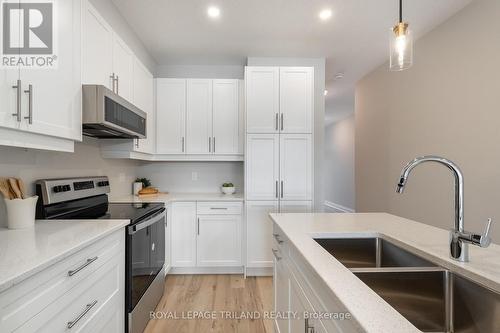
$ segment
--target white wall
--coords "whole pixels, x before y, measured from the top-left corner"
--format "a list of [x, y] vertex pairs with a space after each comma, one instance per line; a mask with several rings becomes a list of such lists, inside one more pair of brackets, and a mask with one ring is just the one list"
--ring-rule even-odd
[[355, 206], [354, 161], [354, 149], [355, 123], [354, 114], [352, 113], [348, 117], [329, 124], [325, 128], [325, 156], [324, 171], [325, 193], [325, 199], [327, 202], [353, 210]]
[[127, 22], [120, 13], [117, 7], [113, 4], [111, 0], [89, 0], [92, 4], [106, 21], [120, 37], [130, 48], [136, 55], [144, 65], [148, 68], [151, 73], [155, 74], [157, 64], [154, 58], [149, 53], [142, 42]]
[[[447, 229], [452, 227], [454, 219], [453, 199], [454, 195], [453, 177], [449, 170], [439, 165], [431, 164], [422, 165], [413, 171], [404, 194], [396, 194], [395, 189], [401, 170], [406, 163], [417, 156], [431, 154], [444, 156], [456, 162], [463, 170], [465, 182], [465, 229], [481, 233], [489, 216], [498, 221], [500, 217], [499, 193], [500, 175], [500, 130], [500, 80], [500, 1], [496, 0], [475, 1], [444, 23], [417, 41], [415, 45], [415, 62], [411, 69], [401, 72], [389, 72], [387, 64], [375, 70], [358, 83], [356, 90], [356, 211], [384, 211]], [[500, 228], [497, 224], [492, 229], [494, 242], [500, 243]]]
[[[124, 160], [113, 160], [101, 158], [97, 140], [85, 138], [85, 143], [77, 143], [75, 146], [75, 153], [63, 153], [29, 150], [7, 147], [0, 147], [0, 177], [14, 177], [21, 178], [26, 184], [27, 190], [30, 194], [34, 194], [34, 182], [39, 179], [107, 175], [110, 179], [111, 187], [112, 191], [110, 195], [111, 198], [126, 195], [131, 193], [132, 183], [136, 177], [136, 173], [139, 163], [134, 161]], [[0, 200], [0, 226], [5, 225], [5, 208], [2, 200]]]
[[314, 184], [314, 207], [315, 211], [322, 211], [324, 203], [324, 188], [323, 173], [324, 151], [324, 139], [325, 99], [324, 95], [325, 85], [325, 58], [298, 58], [248, 57], [248, 66], [310, 66], [315, 68], [315, 97], [314, 126], [314, 173], [315, 177]]
[[[225, 182], [233, 182], [238, 192], [243, 193], [244, 174], [242, 162], [156, 162], [144, 164], [138, 168], [137, 173], [140, 177], [145, 177], [150, 178], [154, 186], [158, 187], [161, 191], [176, 192], [200, 192], [204, 193], [220, 191], [220, 186]], [[192, 173], [197, 172], [198, 180], [192, 180]]]
[[237, 79], [244, 80], [244, 66], [232, 65], [222, 65], [218, 66], [214, 65], [159, 65], [157, 68], [156, 77], [163, 78], [197, 78], [220, 79]]

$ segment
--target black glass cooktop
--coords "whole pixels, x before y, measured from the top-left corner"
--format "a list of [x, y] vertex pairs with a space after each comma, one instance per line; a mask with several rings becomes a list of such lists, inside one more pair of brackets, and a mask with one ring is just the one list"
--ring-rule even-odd
[[109, 203], [107, 211], [101, 218], [112, 219], [130, 219], [132, 224], [136, 222], [144, 217], [149, 215], [159, 210], [165, 206], [161, 203]]

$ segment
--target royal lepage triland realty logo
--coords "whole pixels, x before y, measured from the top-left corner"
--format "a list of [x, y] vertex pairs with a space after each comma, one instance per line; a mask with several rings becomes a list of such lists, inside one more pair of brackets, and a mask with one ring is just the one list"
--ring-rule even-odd
[[54, 31], [54, 3], [50, 0], [35, 2], [24, 2], [4, 0], [2, 3], [2, 22], [1, 26], [2, 32], [2, 52], [1, 67], [46, 68], [55, 68], [57, 64], [57, 55], [55, 54]]

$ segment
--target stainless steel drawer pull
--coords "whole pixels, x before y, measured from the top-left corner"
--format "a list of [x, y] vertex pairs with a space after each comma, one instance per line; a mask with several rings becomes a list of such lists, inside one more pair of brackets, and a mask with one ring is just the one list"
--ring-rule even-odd
[[182, 153], [186, 152], [185, 151], [185, 139], [183, 136], [181, 139]]
[[212, 140], [210, 136], [209, 138], [209, 142], [208, 143], [209, 149], [209, 153], [213, 152], [211, 150], [212, 143], [211, 145], [211, 140]]
[[284, 131], [284, 116], [282, 112], [281, 117], [281, 131]]
[[23, 91], [28, 94], [28, 116], [23, 118], [28, 120], [29, 124], [32, 124], [33, 122], [33, 85], [29, 83], [28, 90]]
[[276, 185], [275, 184], [276, 188], [275, 190], [276, 192], [276, 198], [280, 197], [279, 196], [279, 190], [278, 186], [279, 188], [278, 181], [277, 179], [275, 183]]
[[279, 244], [281, 244], [285, 241], [279, 239], [279, 234], [273, 234], [274, 237]]
[[216, 151], [216, 137], [213, 137], [213, 153], [217, 152]]
[[277, 261], [278, 261], [282, 259], [282, 257], [278, 256], [278, 250], [272, 249], [273, 254]]
[[275, 128], [277, 132], [279, 129], [279, 115], [280, 114], [276, 113], [275, 124]]
[[98, 301], [96, 300], [89, 304], [87, 304], [85, 309], [78, 317], [73, 320], [68, 322], [67, 324], [67, 328], [70, 329], [76, 325], [79, 321], [80, 320], [96, 305]]
[[13, 113], [12, 116], [16, 116], [17, 121], [20, 122], [21, 122], [21, 97], [22, 99], [21, 93], [22, 85], [21, 80], [17, 80], [17, 85], [13, 86], [12, 87], [12, 88], [17, 89], [16, 100], [17, 102], [16, 113]]
[[211, 210], [226, 210], [229, 208], [225, 207], [210, 207]]
[[309, 324], [309, 320], [307, 317], [305, 320], [305, 333], [315, 333], [315, 328]]
[[200, 235], [200, 220], [198, 217], [197, 222], [197, 235]]
[[82, 265], [74, 270], [72, 270], [68, 271], [68, 276], [72, 276], [74, 275], [92, 263], [98, 259], [98, 256], [95, 256], [95, 257], [87, 259], [87, 261]]
[[281, 181], [281, 198], [285, 197], [284, 196], [284, 194], [283, 191], [284, 193], [283, 189], [284, 185], [284, 181]]

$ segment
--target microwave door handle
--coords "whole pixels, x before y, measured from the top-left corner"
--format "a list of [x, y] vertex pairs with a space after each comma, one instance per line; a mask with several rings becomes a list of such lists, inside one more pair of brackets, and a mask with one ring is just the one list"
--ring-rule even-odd
[[143, 229], [148, 227], [158, 222], [162, 219], [166, 217], [166, 210], [164, 207], [160, 212], [147, 219], [143, 222], [129, 227], [128, 232], [129, 235], [132, 235]]

